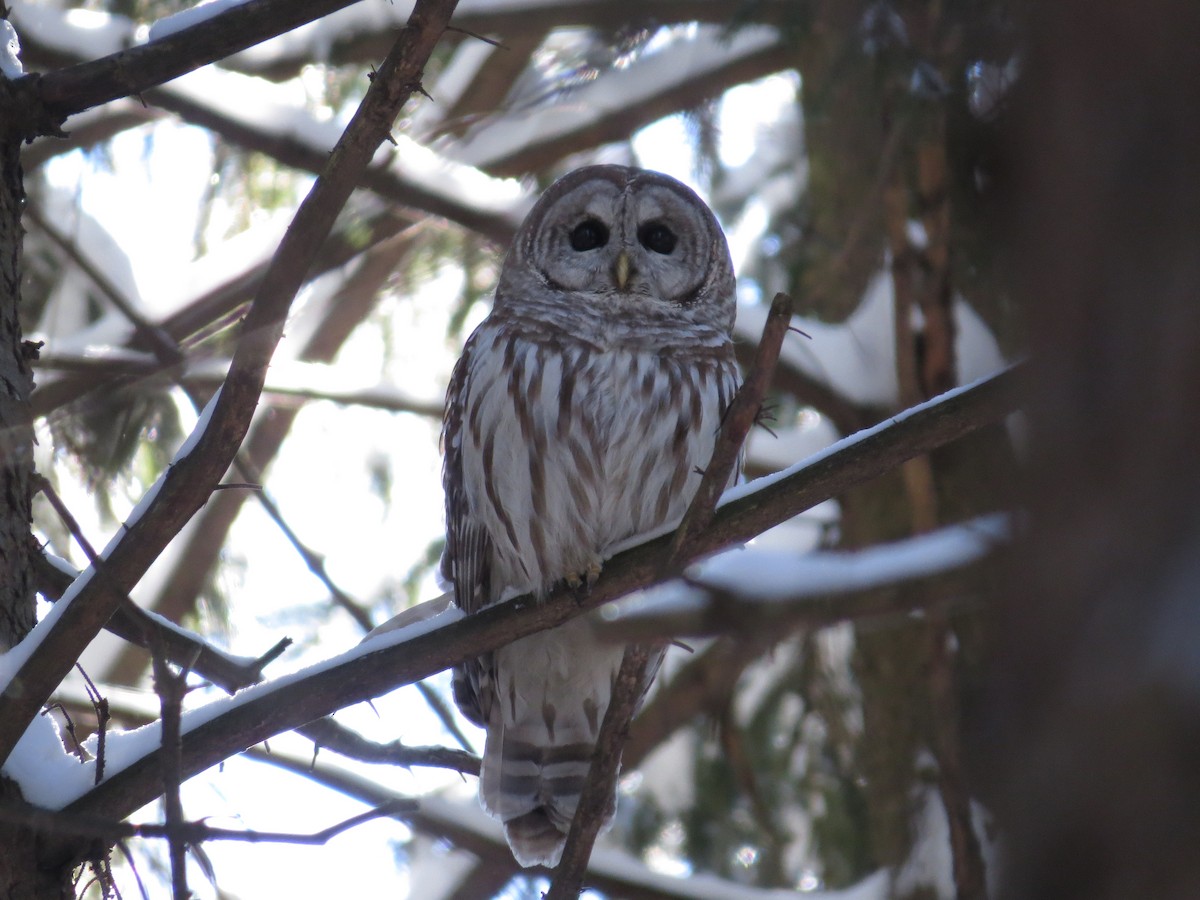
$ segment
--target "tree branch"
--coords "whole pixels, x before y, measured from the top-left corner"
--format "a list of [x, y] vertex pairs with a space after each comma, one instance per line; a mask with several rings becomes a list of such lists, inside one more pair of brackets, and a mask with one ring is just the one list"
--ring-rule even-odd
[[[435, 629], [421, 622], [410, 632], [392, 632], [364, 644], [341, 659], [325, 661], [316, 668], [250, 688], [228, 702], [224, 711], [187, 730], [184, 740], [184, 775], [194, 774], [249, 746], [353, 703], [365, 701], [538, 631], [553, 627], [660, 579], [661, 564], [672, 539], [668, 534], [621, 553], [609, 561], [588, 595], [580, 598], [574, 590], [560, 588], [541, 601], [528, 594]], [[711, 527], [696, 538], [687, 551], [686, 563], [746, 540], [853, 486], [889, 471], [905, 459], [944, 445], [1015, 410], [1018, 402], [1019, 369], [1009, 369], [987, 379], [949, 393], [835, 445], [826, 452], [791, 469], [742, 488], [718, 508]], [[157, 795], [153, 753], [116, 774], [71, 805], [70, 809], [120, 816], [133, 811]]]
[[[268, 39], [287, 32], [351, 4], [355, 0], [247, 0], [205, 20], [160, 39], [91, 61], [26, 80], [45, 116], [61, 123], [67, 116], [113, 100], [137, 94]], [[26, 137], [53, 132], [36, 131]]]
[[[201, 637], [143, 609], [135, 603], [123, 603], [103, 627], [111, 633], [150, 652], [152, 640], [162, 645], [164, 657], [179, 666], [192, 660], [192, 670], [229, 693], [261, 681], [263, 668], [281, 654], [291, 643], [291, 638], [284, 638], [258, 658], [231, 655], [211, 645]], [[80, 573], [72, 574], [50, 560], [42, 553], [34, 558], [36, 590], [48, 600], [57, 601]]]
[[[716, 897], [738, 897], [747, 900], [780, 900], [781, 891], [738, 885], [707, 875], [695, 875], [686, 879], [672, 877], [649, 871], [639, 859], [621, 851], [597, 851], [590, 862], [587, 881], [608, 895], [626, 900], [703, 900]], [[540, 870], [522, 870], [517, 866], [505, 841], [499, 823], [436, 796], [428, 796], [416, 808], [399, 816], [415, 830], [447, 841], [456, 847], [471, 853], [490, 866], [514, 876], [535, 873]], [[309, 762], [284, 754], [268, 754], [256, 749], [248, 752], [247, 756], [308, 777], [318, 783], [368, 804], [381, 804], [401, 798], [391, 790], [353, 773], [328, 765], [311, 766]], [[815, 892], [801, 896], [815, 900], [828, 900], [831, 895]]]
[[[456, 0], [419, 0], [411, 20], [377, 74], [360, 107], [296, 215], [245, 318], [228, 378], [185, 449], [156, 485], [157, 491], [140, 516], [130, 521], [106, 553], [104, 567], [87, 571], [73, 587], [75, 594], [57, 605], [54, 618], [41, 622], [27, 640], [26, 657], [0, 697], [0, 761], [6, 759], [21, 734], [88, 643], [165, 546], [202, 505], [233, 459], [246, 433], [290, 305], [317, 251], [379, 144], [386, 138], [399, 110], [418, 86], [424, 64], [444, 29]], [[278, 0], [252, 0], [246, 5], [273, 4]]]

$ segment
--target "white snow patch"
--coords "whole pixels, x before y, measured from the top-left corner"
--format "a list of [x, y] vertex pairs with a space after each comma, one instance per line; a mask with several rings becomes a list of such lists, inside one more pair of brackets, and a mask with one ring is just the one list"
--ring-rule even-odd
[[[192, 431], [175, 453], [168, 469], [189, 455], [198, 443], [208, 427], [222, 392], [222, 388], [218, 388], [202, 410]], [[138, 509], [130, 517], [130, 524], [138, 519]], [[139, 509], [146, 502], [143, 497], [143, 502], [139, 505]], [[166, 470], [162, 475], [166, 476]]]
[[[813, 318], [794, 316], [792, 324], [810, 337], [790, 332], [785, 336], [780, 358], [794, 369], [829, 387], [855, 405], [894, 407], [899, 401], [895, 351], [894, 286], [888, 273], [879, 273], [870, 281], [857, 310], [842, 323], [832, 324]], [[964, 300], [957, 298], [954, 303], [953, 314], [956, 326], [955, 348], [960, 381], [969, 382], [1003, 367], [1006, 363], [996, 340], [984, 322]], [[768, 311], [766, 304], [739, 304], [735, 332], [744, 339], [758, 342]], [[914, 326], [920, 327], [920, 314], [914, 314]]]
[[12, 751], [2, 770], [3, 774], [17, 782], [26, 801], [36, 806], [51, 809], [60, 809], [92, 786], [94, 769], [66, 751], [61, 740], [57, 725], [52, 716], [39, 714], [30, 724]]
[[793, 602], [803, 598], [853, 592], [936, 574], [968, 565], [986, 556], [999, 543], [1009, 540], [1013, 518], [1008, 514], [996, 513], [907, 539], [856, 551], [817, 551], [801, 553], [747, 546], [724, 551], [687, 569], [688, 583], [676, 579], [634, 594], [602, 608], [601, 616], [606, 622], [666, 618], [686, 621], [704, 613], [710, 603], [709, 589], [732, 594], [744, 602], [761, 603]]
[[23, 76], [23, 66], [19, 58], [21, 49], [19, 39], [16, 31], [12, 24], [6, 19], [0, 19], [0, 74], [9, 79], [15, 79]]
[[[911, 854], [895, 874], [891, 884], [892, 896], [906, 896], [921, 892], [922, 888], [932, 891], [934, 896], [948, 900], [957, 896], [953, 872], [953, 863], [948, 824], [943, 803], [936, 789], [924, 789], [919, 798], [914, 824], [915, 839]], [[972, 826], [979, 841], [984, 861], [990, 895], [995, 896], [999, 889], [999, 864], [997, 843], [992, 836], [991, 815], [980, 803], [970, 801]]]
[[14, 6], [11, 15], [12, 19], [29, 40], [82, 60], [88, 60], [112, 54], [126, 48], [134, 43], [134, 25], [127, 17], [81, 8], [59, 9], [46, 4], [21, 3]]
[[787, 468], [747, 483], [735, 486], [725, 492], [718, 503], [718, 507], [750, 495], [823, 460], [834, 454], [848, 449], [918, 413], [930, 410], [998, 375], [1001, 371], [991, 371], [986, 375], [971, 382], [952, 389], [885, 419], [870, 428], [863, 429], [836, 442]]
[[169, 36], [185, 28], [198, 24], [231, 8], [242, 4], [246, 0], [207, 0], [198, 5], [159, 19], [150, 26], [148, 36], [149, 41], [158, 40]]
[[852, 552], [818, 551], [801, 555], [751, 547], [736, 553], [723, 553], [699, 565], [689, 572], [690, 577], [709, 588], [734, 593], [747, 599], [770, 601], [857, 591], [963, 567], [987, 555], [999, 543], [1008, 540], [1011, 530], [1011, 516], [999, 513], [984, 516], [925, 534]]

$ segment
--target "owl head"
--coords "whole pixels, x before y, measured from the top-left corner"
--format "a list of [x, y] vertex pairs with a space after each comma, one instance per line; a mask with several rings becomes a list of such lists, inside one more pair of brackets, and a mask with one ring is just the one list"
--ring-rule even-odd
[[496, 303], [529, 298], [529, 275], [562, 303], [599, 306], [606, 314], [633, 315], [643, 312], [659, 317], [672, 314], [728, 331], [732, 326], [735, 309], [734, 274], [725, 237], [713, 213], [691, 189], [675, 179], [656, 172], [615, 165], [582, 167], [562, 177], [546, 190], [522, 224], [506, 259]]

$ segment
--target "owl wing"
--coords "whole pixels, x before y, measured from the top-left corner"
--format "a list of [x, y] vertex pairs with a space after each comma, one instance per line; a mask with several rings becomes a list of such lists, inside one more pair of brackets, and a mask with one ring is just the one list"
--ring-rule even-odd
[[[490, 598], [492, 545], [486, 531], [472, 514], [466, 492], [462, 445], [469, 395], [472, 352], [477, 352], [477, 341], [469, 340], [454, 370], [448, 387], [442, 433], [444, 459], [443, 482], [445, 497], [446, 543], [441, 562], [441, 573], [444, 580], [452, 584], [455, 603], [468, 615], [484, 607]], [[492, 655], [488, 654], [455, 667], [453, 674], [453, 691], [455, 702], [467, 718], [482, 726], [486, 723], [493, 693]]]

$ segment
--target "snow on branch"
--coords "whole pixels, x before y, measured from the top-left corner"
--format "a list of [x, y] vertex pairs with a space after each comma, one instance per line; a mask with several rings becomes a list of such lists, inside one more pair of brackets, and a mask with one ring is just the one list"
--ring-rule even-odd
[[124, 49], [85, 63], [61, 69], [27, 81], [26, 106], [14, 121], [20, 122], [27, 138], [50, 132], [46, 121], [63, 122], [69, 115], [123, 97], [135, 95], [277, 35], [324, 16], [355, 0], [248, 0], [149, 43]]
[[[584, 594], [562, 586], [540, 601], [527, 594], [463, 618], [452, 609], [425, 621], [371, 639], [344, 654], [279, 679], [251, 687], [229, 699], [184, 713], [182, 766], [185, 778], [276, 734], [424, 678], [534, 632], [551, 628], [662, 579], [662, 565], [670, 550], [672, 534], [664, 534], [621, 553], [609, 561], [597, 582]], [[1018, 406], [1019, 369], [1013, 368], [971, 385], [948, 392], [844, 441], [787, 471], [734, 490], [720, 506], [710, 527], [689, 541], [681, 563], [694, 562], [724, 548], [743, 542], [856, 484], [875, 478], [910, 458], [942, 446], [1013, 411]], [[154, 734], [141, 744], [142, 755], [125, 762], [122, 768], [73, 804], [70, 809], [108, 815], [124, 816], [157, 796], [161, 789]]]
[[[179, 665], [187, 665], [193, 671], [230, 693], [261, 680], [263, 668], [281, 654], [292, 642], [286, 637], [259, 657], [247, 657], [229, 653], [208, 642], [201, 636], [133, 603], [122, 603], [104, 627], [111, 633], [148, 650], [154, 642], [162, 648], [169, 660]], [[56, 603], [80, 575], [64, 560], [44, 553], [34, 560], [37, 592]]]
[[[632, 20], [666, 25], [699, 22], [726, 27], [746, 11], [743, 0], [574, 0], [568, 4], [540, 0], [461, 0], [455, 14], [454, 24], [467, 31], [499, 36], [507, 48], [516, 38], [561, 27], [574, 28], [618, 29]], [[356, 3], [332, 14], [320, 23], [301, 27], [235, 55], [224, 64], [230, 68], [279, 80], [294, 76], [303, 66], [315, 60], [336, 64], [368, 61], [380, 53], [380, 36], [404, 21], [407, 3]], [[794, 18], [794, 0], [755, 0], [753, 21], [781, 25]]]
[[986, 557], [1011, 538], [1012, 516], [995, 513], [903, 540], [855, 551], [816, 551], [802, 554], [755, 548], [729, 551], [707, 560], [688, 573], [683, 580], [666, 583], [621, 605], [603, 627], [616, 639], [640, 639], [664, 635], [689, 636], [770, 631], [779, 632], [782, 621], [820, 626], [849, 617], [908, 611], [891, 598], [868, 597], [862, 604], [849, 602], [845, 596], [888, 585], [935, 577], [970, 566]]
[[707, 26], [694, 37], [680, 37], [656, 52], [645, 54], [626, 67], [607, 70], [592, 82], [563, 92], [560, 98], [486, 120], [452, 151], [458, 159], [494, 173], [511, 175], [540, 169], [570, 153], [627, 136], [640, 125], [713, 97], [729, 86], [788, 67], [793, 55], [780, 42], [779, 33], [769, 26], [740, 29], [731, 37], [717, 26]]
[[[315, 255], [380, 143], [387, 137], [399, 111], [419, 83], [419, 75], [448, 22], [454, 0], [429, 0], [418, 3], [413, 16], [375, 77], [359, 109], [295, 217], [243, 321], [230, 373], [170, 467], [148, 493], [102, 555], [104, 563], [99, 570], [89, 567], [47, 617], [4, 657], [7, 678], [0, 678], [0, 761], [6, 760], [20, 736], [88, 644], [170, 540], [202, 506], [227, 469], [244, 438], [259, 397], [271, 357], [281, 335], [285, 317]], [[222, 15], [232, 15], [260, 2], [252, 0]]]
[[[320, 172], [341, 130], [337, 121], [321, 120], [300, 105], [280, 103], [264, 90], [260, 80], [230, 72], [204, 70], [191, 73], [171, 86], [147, 93], [146, 101], [180, 115], [186, 121], [211, 129], [233, 143], [270, 155], [286, 165], [310, 172]], [[401, 135], [393, 143], [381, 148], [363, 177], [362, 186], [395, 203], [446, 218], [502, 243], [508, 243], [534, 198], [514, 182], [500, 181], [468, 165], [445, 158]]]

